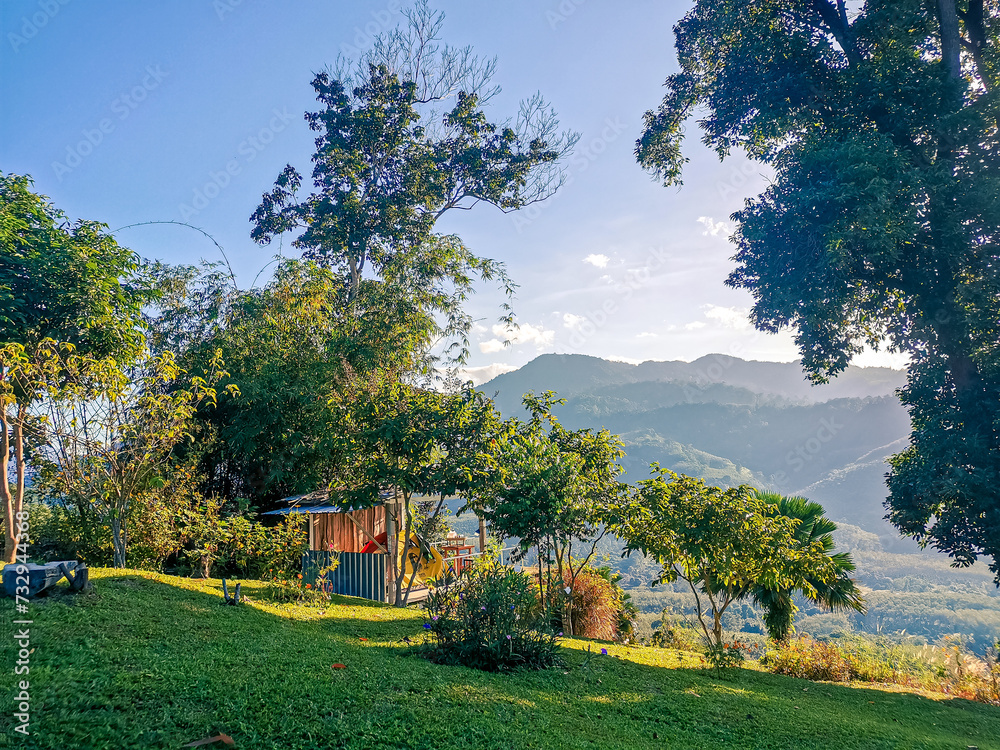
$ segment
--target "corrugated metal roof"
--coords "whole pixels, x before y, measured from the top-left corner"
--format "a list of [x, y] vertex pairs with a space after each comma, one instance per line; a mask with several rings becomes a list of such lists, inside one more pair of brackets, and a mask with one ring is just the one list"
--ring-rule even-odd
[[327, 505], [323, 506], [314, 506], [308, 505], [306, 506], [297, 506], [269, 511], [260, 515], [282, 515], [307, 513], [314, 514], [329, 514], [347, 512], [338, 506]]
[[[330, 496], [330, 490], [324, 489], [301, 495], [284, 498], [279, 502], [286, 503], [289, 507], [281, 508], [263, 513], [260, 515], [283, 515], [304, 513], [323, 514], [330, 514], [348, 512], [348, 510], [340, 506], [329, 504]], [[378, 498], [383, 501], [391, 499], [399, 493], [393, 490], [381, 490]]]

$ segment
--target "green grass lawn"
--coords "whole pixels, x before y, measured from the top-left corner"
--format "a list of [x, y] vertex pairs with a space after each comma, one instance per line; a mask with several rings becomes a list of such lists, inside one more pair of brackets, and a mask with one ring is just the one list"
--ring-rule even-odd
[[[23, 748], [174, 748], [221, 731], [233, 737], [237, 748], [248, 750], [342, 747], [363, 748], [834, 748], [1000, 748], [1000, 709], [975, 703], [886, 690], [815, 683], [741, 669], [723, 680], [697, 666], [698, 657], [668, 650], [607, 646], [610, 655], [587, 656], [587, 642], [567, 641], [565, 669], [500, 676], [433, 664], [411, 653], [404, 639], [419, 642], [425, 633], [421, 613], [343, 599], [324, 607], [272, 604], [267, 600], [265, 584], [245, 583], [248, 606], [222, 607], [219, 581], [204, 582], [147, 573], [91, 570], [94, 591], [80, 595], [57, 594], [32, 604], [31, 735], [25, 739], [7, 729], [0, 743]], [[16, 619], [12, 602], [3, 600], [6, 622]], [[4, 639], [8, 665], [14, 662], [10, 638]]]

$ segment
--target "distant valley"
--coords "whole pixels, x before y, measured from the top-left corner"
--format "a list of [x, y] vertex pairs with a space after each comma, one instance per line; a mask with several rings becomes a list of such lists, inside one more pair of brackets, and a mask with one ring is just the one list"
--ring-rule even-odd
[[647, 362], [635, 365], [580, 355], [543, 355], [516, 371], [506, 373], [481, 386], [506, 416], [522, 415], [521, 396], [529, 391], [553, 390], [568, 402], [556, 412], [568, 428], [605, 427], [623, 438], [628, 455], [622, 462], [630, 482], [646, 477], [651, 462], [725, 487], [744, 483], [789, 494], [801, 494], [824, 504], [831, 518], [860, 527], [883, 538], [885, 547], [912, 550], [883, 520], [885, 458], [904, 447], [909, 431], [908, 416], [893, 392], [905, 383], [905, 372], [882, 368], [850, 368], [830, 384], [814, 386], [807, 382], [798, 363], [751, 362], [723, 355], [709, 355], [693, 362]]

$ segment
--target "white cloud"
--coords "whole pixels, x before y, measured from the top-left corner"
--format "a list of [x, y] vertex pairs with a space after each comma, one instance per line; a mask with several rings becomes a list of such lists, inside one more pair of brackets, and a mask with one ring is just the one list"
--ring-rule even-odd
[[696, 220], [705, 226], [705, 230], [702, 234], [706, 236], [718, 236], [724, 232], [728, 235], [732, 231], [728, 224], [724, 222], [716, 222], [712, 217], [702, 216]]
[[643, 339], [644, 338], [657, 338], [658, 334], [646, 331], [648, 332], [642, 332], [637, 334], [637, 338]]
[[533, 326], [529, 324], [520, 324], [517, 328], [512, 330], [501, 324], [494, 324], [491, 329], [495, 338], [479, 343], [479, 348], [482, 353], [494, 353], [504, 350], [504, 340], [509, 340], [511, 345], [528, 344], [534, 344], [539, 351], [554, 344], [555, 331], [546, 329], [542, 326]]
[[709, 304], [702, 306], [705, 317], [719, 324], [723, 327], [735, 330], [748, 330], [752, 327], [748, 317], [749, 310], [745, 308], [725, 307]]
[[587, 319], [583, 316], [577, 315], [570, 313], [566, 313], [562, 316], [564, 327], [573, 330], [579, 329], [580, 327]]
[[695, 321], [685, 325], [685, 329], [691, 331], [698, 330], [702, 328], [705, 328], [707, 324], [703, 321]]
[[598, 268], [606, 268], [611, 258], [603, 254], [591, 254], [583, 259], [584, 262], [592, 265]]
[[464, 368], [458, 372], [463, 379], [471, 380], [476, 385], [480, 385], [491, 380], [501, 374], [518, 369], [511, 365], [500, 363], [493, 363], [488, 365]]

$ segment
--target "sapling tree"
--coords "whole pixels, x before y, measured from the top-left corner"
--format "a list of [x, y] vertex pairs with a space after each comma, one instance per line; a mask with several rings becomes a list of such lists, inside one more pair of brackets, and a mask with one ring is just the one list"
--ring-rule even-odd
[[551, 391], [541, 395], [527, 394], [523, 400], [531, 418], [524, 422], [512, 421], [498, 446], [500, 471], [491, 482], [471, 496], [469, 503], [489, 524], [492, 531], [503, 537], [519, 539], [523, 551], [536, 546], [539, 558], [539, 586], [546, 601], [552, 601], [551, 581], [544, 581], [541, 570], [543, 557], [554, 557], [559, 588], [564, 631], [572, 633], [573, 589], [578, 575], [592, 559], [606, 531], [603, 521], [606, 509], [618, 502], [625, 489], [617, 478], [623, 472], [617, 462], [624, 454], [620, 440], [606, 430], [566, 430], [552, 412], [553, 406], [562, 402]]
[[115, 568], [127, 566], [128, 534], [127, 522], [132, 504], [141, 496], [163, 485], [168, 479], [170, 454], [176, 445], [190, 436], [193, 414], [200, 404], [216, 402], [216, 382], [226, 374], [216, 358], [210, 378], [186, 377], [169, 353], [145, 359], [126, 369], [113, 360], [77, 354], [72, 344], [43, 343], [37, 370], [45, 409], [38, 420], [44, 431], [38, 439], [35, 458], [49, 492], [91, 509], [98, 520], [110, 527]]
[[387, 527], [392, 526], [403, 535], [401, 563], [396, 570], [395, 540], [390, 536], [388, 543], [393, 581], [392, 602], [401, 606], [406, 604], [420, 557], [427, 553], [422, 540], [411, 553], [415, 525], [414, 496], [428, 495], [440, 498], [429, 519], [432, 525], [447, 495], [475, 492], [480, 485], [490, 482], [498, 469], [493, 446], [501, 421], [491, 402], [473, 389], [447, 393], [406, 385], [387, 375], [364, 383], [358, 383], [336, 397], [336, 420], [331, 426], [327, 443], [334, 469], [333, 483], [342, 502], [350, 508], [371, 507], [380, 502], [380, 492], [391, 489], [402, 498], [397, 515], [395, 502], [387, 505]]

